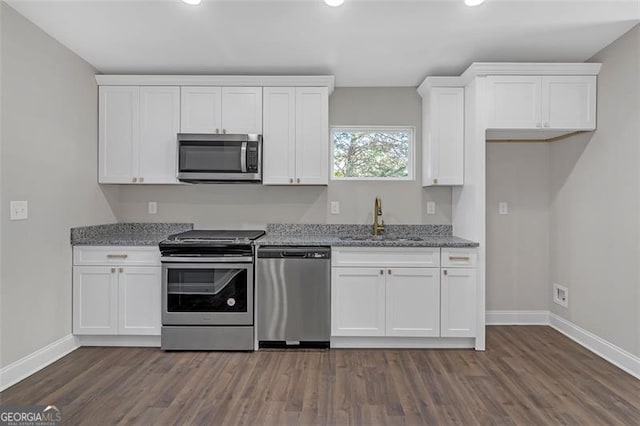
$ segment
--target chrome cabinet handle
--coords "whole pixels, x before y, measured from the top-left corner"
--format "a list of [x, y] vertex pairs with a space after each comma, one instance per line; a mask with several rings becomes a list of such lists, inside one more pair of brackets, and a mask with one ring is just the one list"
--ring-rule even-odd
[[139, 177], [138, 179], [139, 183], [141, 183], [145, 180], [144, 179], [143, 177]]
[[300, 178], [297, 178], [297, 182], [299, 185], [300, 181]]
[[226, 129], [223, 129], [223, 134], [226, 134]]
[[136, 183], [137, 182], [137, 178], [135, 177], [133, 177], [132, 180], [133, 183]]
[[115, 273], [116, 269], [117, 268], [111, 268], [111, 273]]
[[128, 256], [128, 254], [107, 254], [107, 258], [112, 259], [126, 259]]
[[293, 183], [294, 179], [293, 181], [293, 178], [290, 178], [289, 181], [289, 183]]
[[549, 126], [550, 128], [550, 123], [546, 122], [544, 123], [544, 127], [548, 128]]
[[384, 275], [384, 270], [381, 269], [380, 271], [380, 275]]
[[438, 180], [436, 177], [434, 180], [433, 178], [433, 183], [436, 184], [438, 184]]
[[391, 275], [392, 274], [392, 270], [390, 269], [388, 269], [388, 274]]
[[215, 131], [216, 134], [220, 133], [219, 132], [219, 128], [216, 128]]
[[120, 273], [123, 273], [124, 272], [122, 267], [120, 267], [119, 270]]
[[448, 275], [448, 271], [447, 270], [443, 270], [443, 275], [446, 275], [444, 276]]

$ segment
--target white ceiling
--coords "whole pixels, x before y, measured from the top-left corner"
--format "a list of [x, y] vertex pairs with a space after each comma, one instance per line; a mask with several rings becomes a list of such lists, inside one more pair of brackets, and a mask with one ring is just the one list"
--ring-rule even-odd
[[428, 75], [457, 75], [474, 61], [542, 61], [565, 62], [586, 60], [640, 21], [640, 0], [488, 0], [481, 6], [472, 8], [464, 5], [462, 0], [346, 0], [343, 6], [336, 8], [327, 7], [322, 0], [204, 0], [200, 6], [189, 6], [177, 0], [6, 0], [11, 6], [104, 73], [195, 74], [335, 74], [337, 86], [416, 86]]

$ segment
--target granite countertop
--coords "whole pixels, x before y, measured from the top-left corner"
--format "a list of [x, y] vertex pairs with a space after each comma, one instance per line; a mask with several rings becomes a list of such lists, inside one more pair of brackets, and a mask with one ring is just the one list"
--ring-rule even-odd
[[189, 223], [116, 223], [110, 224], [71, 228], [71, 245], [109, 246], [113, 245], [134, 246], [153, 246], [165, 239], [170, 235], [194, 229], [193, 224]]
[[266, 235], [256, 241], [257, 246], [319, 246], [352, 247], [460, 247], [464, 248], [479, 247], [479, 243], [456, 237], [452, 235], [452, 227], [448, 225], [386, 225], [385, 234], [375, 237], [371, 234], [371, 225], [311, 225], [289, 224], [268, 224], [266, 231]]

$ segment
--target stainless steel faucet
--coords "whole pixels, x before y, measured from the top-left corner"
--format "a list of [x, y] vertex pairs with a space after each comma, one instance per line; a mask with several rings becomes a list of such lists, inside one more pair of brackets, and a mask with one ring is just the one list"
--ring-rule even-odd
[[376, 236], [385, 230], [384, 223], [383, 219], [378, 222], [378, 220], [382, 215], [381, 201], [379, 197], [376, 197], [374, 204], [374, 216], [373, 231], [373, 235]]

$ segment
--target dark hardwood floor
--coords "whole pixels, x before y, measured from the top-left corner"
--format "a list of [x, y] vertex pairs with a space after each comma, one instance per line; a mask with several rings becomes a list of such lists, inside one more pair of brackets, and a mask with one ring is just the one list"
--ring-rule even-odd
[[1, 405], [54, 404], [62, 410], [63, 423], [92, 425], [122, 423], [150, 425], [181, 424], [225, 425], [344, 424], [373, 425], [381, 424], [538, 425], [640, 425], [640, 381], [611, 365], [549, 327], [539, 326], [495, 326], [487, 328], [487, 352], [467, 350], [355, 350], [263, 351], [252, 353], [208, 352], [163, 352], [154, 348], [81, 348], [0, 394]]

